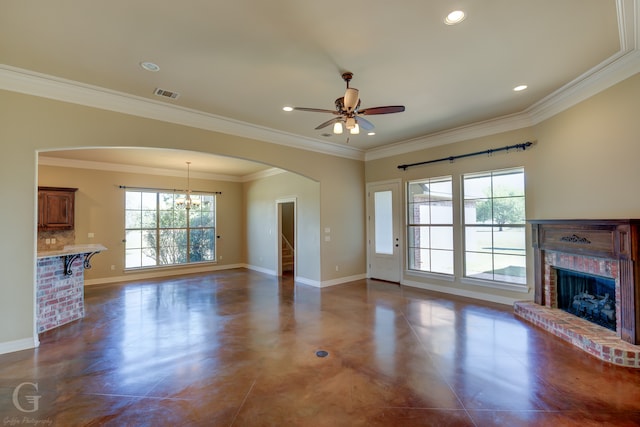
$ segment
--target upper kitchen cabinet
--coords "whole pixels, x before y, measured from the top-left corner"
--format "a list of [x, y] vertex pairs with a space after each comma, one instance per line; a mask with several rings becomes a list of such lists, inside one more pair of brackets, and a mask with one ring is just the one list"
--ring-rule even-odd
[[66, 230], [74, 230], [74, 216], [75, 194], [78, 188], [48, 187], [38, 187], [38, 231]]

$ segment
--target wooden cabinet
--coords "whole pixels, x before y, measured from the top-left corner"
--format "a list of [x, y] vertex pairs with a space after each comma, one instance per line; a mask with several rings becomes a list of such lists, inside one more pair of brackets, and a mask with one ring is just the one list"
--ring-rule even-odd
[[63, 230], [74, 230], [74, 225], [75, 193], [78, 188], [48, 187], [38, 187], [38, 230], [42, 231]]

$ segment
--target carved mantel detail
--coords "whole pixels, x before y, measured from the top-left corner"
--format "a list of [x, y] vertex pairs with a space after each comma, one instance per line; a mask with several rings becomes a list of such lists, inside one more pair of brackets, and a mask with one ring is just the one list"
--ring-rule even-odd
[[575, 234], [570, 235], [572, 236], [564, 236], [560, 238], [560, 241], [567, 242], [583, 244], [591, 244], [591, 241], [589, 240], [585, 237], [581, 237]]

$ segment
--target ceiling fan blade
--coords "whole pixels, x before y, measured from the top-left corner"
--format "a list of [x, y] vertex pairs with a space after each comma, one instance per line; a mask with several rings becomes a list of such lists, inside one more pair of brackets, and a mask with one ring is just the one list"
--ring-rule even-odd
[[367, 131], [373, 130], [374, 126], [371, 122], [361, 117], [357, 116], [355, 117], [357, 124], [358, 122], [359, 127]]
[[336, 123], [342, 121], [342, 117], [338, 117], [331, 119], [319, 125], [315, 128], [316, 130], [321, 129], [328, 126]]
[[339, 112], [334, 110], [320, 109], [315, 108], [297, 107], [293, 107], [293, 109], [298, 111], [315, 112], [329, 113], [337, 115]]
[[359, 111], [359, 114], [364, 115], [375, 115], [395, 113], [406, 111], [404, 106], [384, 106], [382, 107], [378, 107], [368, 108]]

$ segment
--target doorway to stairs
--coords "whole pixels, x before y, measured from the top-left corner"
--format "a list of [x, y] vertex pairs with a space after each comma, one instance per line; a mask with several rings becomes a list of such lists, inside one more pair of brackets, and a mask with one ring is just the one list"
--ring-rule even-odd
[[296, 198], [290, 199], [281, 199], [277, 201], [278, 234], [278, 276], [285, 275], [295, 277], [296, 268]]

